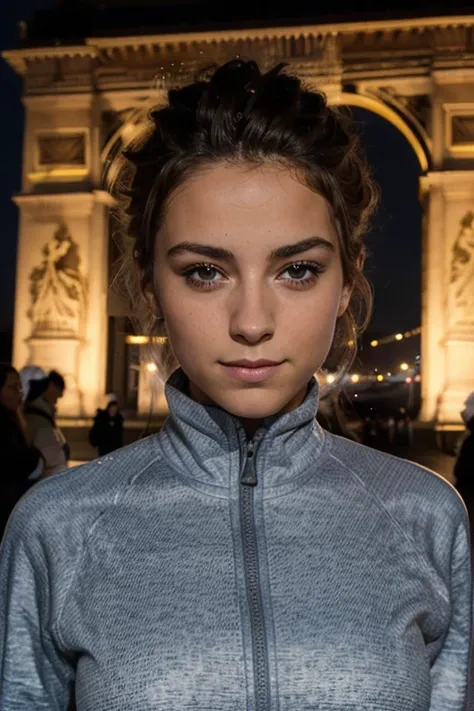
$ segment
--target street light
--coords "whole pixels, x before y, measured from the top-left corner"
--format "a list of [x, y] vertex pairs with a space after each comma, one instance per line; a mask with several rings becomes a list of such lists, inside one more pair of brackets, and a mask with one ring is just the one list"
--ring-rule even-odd
[[377, 347], [379, 344], [378, 340], [372, 340], [370, 343], [371, 347]]
[[350, 378], [352, 383], [358, 383], [360, 380], [360, 376], [358, 374], [354, 374], [350, 376], [352, 377]]
[[395, 339], [398, 341], [401, 341], [404, 337], [402, 333], [398, 333], [395, 335]]
[[326, 380], [328, 384], [332, 384], [334, 383], [336, 378], [335, 377], [333, 374], [328, 374], [326, 378]]
[[383, 382], [384, 380], [384, 376], [382, 374], [378, 374], [377, 377], [377, 381], [379, 382]]
[[404, 362], [405, 363], [401, 363], [400, 368], [403, 371], [407, 371], [409, 369], [409, 365], [408, 364]]

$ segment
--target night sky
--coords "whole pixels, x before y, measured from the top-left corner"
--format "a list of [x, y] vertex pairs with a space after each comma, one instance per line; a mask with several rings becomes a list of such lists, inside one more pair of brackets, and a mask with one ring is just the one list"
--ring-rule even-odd
[[[371, 329], [375, 334], [387, 334], [412, 328], [420, 325], [421, 245], [421, 216], [417, 196], [417, 182], [419, 174], [419, 165], [413, 150], [404, 138], [395, 128], [379, 117], [358, 108], [354, 114], [364, 138], [369, 158], [382, 191], [382, 203], [368, 239], [369, 255], [367, 270], [375, 289], [375, 311]], [[20, 191], [23, 113], [21, 103], [21, 82], [5, 62], [0, 60], [0, 94], [1, 100], [0, 125], [2, 140], [2, 159], [0, 163], [0, 203], [2, 256], [0, 262], [0, 331], [7, 331], [12, 328], [17, 229], [17, 210], [10, 197]], [[30, 17], [34, 10], [52, 6], [52, 0], [18, 0], [3, 5], [0, 27], [0, 48], [14, 47], [18, 35], [16, 22]]]

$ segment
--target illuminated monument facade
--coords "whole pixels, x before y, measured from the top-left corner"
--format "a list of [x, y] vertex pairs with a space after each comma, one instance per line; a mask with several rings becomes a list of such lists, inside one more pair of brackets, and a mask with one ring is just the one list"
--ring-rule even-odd
[[[140, 346], [129, 342], [125, 306], [108, 288], [115, 257], [109, 195], [101, 187], [101, 177], [110, 155], [135, 136], [151, 105], [163, 100], [167, 86], [188, 82], [218, 63], [239, 55], [257, 59], [265, 69], [284, 60], [309, 84], [326, 92], [332, 105], [356, 105], [377, 113], [396, 126], [411, 144], [420, 164], [420, 199], [423, 205], [422, 418], [442, 427], [457, 423], [463, 399], [474, 387], [474, 16], [296, 26], [259, 29], [227, 29], [171, 33], [86, 36], [74, 43], [28, 43], [3, 55], [24, 80], [25, 128], [22, 193], [14, 198], [20, 211], [14, 341], [14, 361], [18, 368], [28, 363], [57, 368], [67, 375], [68, 389], [62, 405], [62, 416], [76, 418], [91, 416], [106, 391], [116, 391], [130, 408], [143, 415], [150, 407], [149, 381], [155, 379], [141, 361]], [[155, 402], [156, 411], [164, 406], [161, 396]]]

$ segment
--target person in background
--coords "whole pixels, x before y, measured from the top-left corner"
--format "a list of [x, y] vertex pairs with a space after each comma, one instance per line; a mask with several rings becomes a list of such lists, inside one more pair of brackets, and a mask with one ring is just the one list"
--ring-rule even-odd
[[97, 448], [99, 456], [103, 456], [123, 447], [123, 423], [124, 419], [119, 410], [119, 406], [115, 395], [111, 394], [107, 398], [106, 408], [97, 410], [93, 425], [89, 432], [89, 442], [91, 446]]
[[57, 402], [63, 396], [65, 388], [65, 382], [62, 376], [56, 371], [51, 371], [48, 375], [41, 379], [30, 381], [24, 409], [30, 443], [36, 447], [43, 455], [45, 462], [45, 467], [41, 476], [46, 477], [68, 468], [69, 450], [65, 437], [55, 422]]
[[461, 415], [466, 427], [466, 435], [463, 440], [460, 450], [458, 454], [454, 470], [455, 485], [459, 493], [465, 502], [469, 515], [471, 527], [471, 545], [474, 546], [474, 390], [467, 398], [464, 404], [464, 408]]
[[29, 476], [41, 474], [44, 463], [39, 451], [35, 447], [29, 446], [26, 433], [26, 427], [21, 410], [23, 393], [19, 374], [14, 367], [7, 364], [0, 364], [0, 451], [2, 463], [0, 469], [0, 538], [1, 538], [10, 514], [17, 502], [30, 486]]

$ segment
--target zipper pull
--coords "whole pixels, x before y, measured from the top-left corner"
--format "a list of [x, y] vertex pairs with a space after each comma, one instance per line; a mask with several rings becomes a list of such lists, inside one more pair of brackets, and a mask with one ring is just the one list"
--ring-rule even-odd
[[245, 465], [241, 477], [241, 484], [251, 486], [256, 486], [258, 482], [257, 481], [254, 458], [254, 445], [253, 441], [249, 441], [247, 447], [247, 453]]

